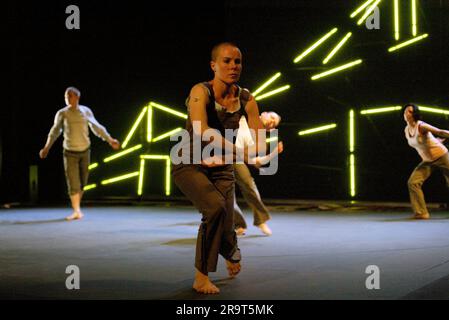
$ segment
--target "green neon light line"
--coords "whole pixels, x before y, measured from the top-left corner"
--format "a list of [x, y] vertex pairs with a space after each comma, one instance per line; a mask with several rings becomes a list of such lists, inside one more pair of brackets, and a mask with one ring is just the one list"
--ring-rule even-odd
[[334, 48], [323, 61], [322, 63], [325, 64], [333, 57], [351, 36], [353, 34], [350, 32], [346, 34], [342, 39]]
[[282, 73], [278, 72], [268, 80], [252, 93], [252, 94], [254, 97], [261, 92], [267, 87], [271, 84], [282, 75], [280, 74]]
[[319, 74], [317, 74], [311, 77], [311, 80], [316, 80], [338, 72], [352, 67], [354, 66], [362, 63], [362, 60], [360, 59], [354, 61], [340, 66], [329, 70]]
[[350, 156], [350, 193], [351, 197], [355, 197], [356, 195], [356, 186], [355, 165], [355, 155], [351, 153]]
[[152, 136], [152, 125], [153, 113], [153, 109], [150, 104], [149, 108], [148, 106], [147, 124], [147, 142], [151, 142]]
[[[166, 155], [142, 155], [140, 156], [141, 160], [141, 170], [143, 170], [142, 167], [142, 161], [145, 161], [146, 159], [153, 160], [165, 160], [166, 162], [165, 183], [165, 192], [167, 196], [171, 194], [171, 163], [170, 156]], [[143, 184], [143, 179], [142, 181], [142, 186]], [[140, 189], [140, 184], [139, 187]]]
[[361, 112], [360, 113], [364, 115], [369, 114], [373, 114], [389, 112], [401, 110], [403, 108], [400, 106], [393, 106], [391, 107], [386, 107], [369, 109], [361, 110]]
[[326, 125], [313, 128], [297, 132], [301, 136], [311, 134], [328, 130], [335, 128], [336, 128], [337, 124], [333, 123], [333, 124]]
[[135, 146], [118, 153], [115, 154], [104, 159], [104, 160], [102, 161], [106, 163], [130, 153], [139, 149], [142, 148], [142, 144], [140, 144]]
[[316, 42], [302, 53], [294, 59], [294, 63], [298, 63], [300, 61], [312, 51], [320, 45], [325, 41], [332, 35], [336, 32], [337, 32], [338, 28], [334, 28]]
[[91, 184], [87, 185], [83, 187], [83, 191], [87, 191], [95, 188], [98, 186], [95, 184]]
[[151, 143], [152, 142], [156, 142], [172, 135], [178, 132], [183, 130], [183, 128], [179, 127], [177, 128], [172, 130], [156, 137], [152, 139]]
[[97, 163], [93, 163], [88, 166], [88, 170], [92, 170], [98, 167], [100, 165]]
[[351, 153], [354, 152], [355, 146], [355, 127], [354, 114], [354, 110], [350, 110], [349, 115], [349, 150]]
[[134, 172], [116, 177], [101, 181], [101, 184], [104, 185], [109, 184], [120, 181], [134, 177], [138, 176], [139, 175], [139, 171]]
[[255, 100], [259, 101], [266, 98], [284, 91], [289, 89], [290, 87], [290, 85], [285, 85], [285, 86], [278, 88], [274, 90], [268, 92], [259, 96], [255, 97]]
[[165, 186], [166, 196], [169, 196], [171, 193], [171, 162], [169, 158], [167, 161], [166, 159], [166, 184]]
[[143, 159], [162, 160], [170, 160], [170, 157], [167, 155], [140, 155], [140, 158]]
[[143, 186], [144, 174], [145, 160], [143, 159], [141, 159], [140, 164], [139, 176], [138, 185], [138, 195], [141, 196], [143, 192]]
[[415, 38], [417, 34], [417, 23], [416, 6], [416, 0], [411, 0], [412, 4], [412, 34]]
[[186, 119], [188, 118], [187, 114], [180, 112], [168, 107], [158, 104], [154, 102], [150, 102], [150, 106], [167, 112], [179, 117]]
[[399, 20], [399, 3], [398, 5], [399, 0], [394, 0], [394, 21], [395, 35], [395, 39], [397, 42], [400, 38]]
[[271, 138], [267, 138], [266, 141], [268, 143], [272, 142], [273, 141], [277, 141], [278, 139], [278, 137], [269, 137]]
[[147, 110], [147, 107], [144, 107], [137, 119], [133, 125], [130, 131], [124, 141], [122, 145], [122, 148], [126, 148], [126, 147], [133, 135], [145, 114]]
[[413, 38], [407, 41], [401, 43], [395, 46], [389, 48], [388, 51], [388, 52], [392, 52], [409, 45], [419, 41], [428, 37], [430, 35], [426, 34], [423, 34], [423, 35]]
[[449, 114], [449, 110], [447, 110], [439, 108], [425, 106], [421, 106], [420, 104], [419, 109], [422, 111], [433, 113], [441, 114], [445, 114], [445, 115]]
[[350, 18], [354, 18], [356, 16], [371, 3], [375, 0], [368, 0], [359, 7], [353, 12], [351, 13]]
[[370, 15], [382, 0], [376, 0], [376, 1], [365, 13], [362, 17], [358, 20], [357, 25], [361, 25], [366, 18]]

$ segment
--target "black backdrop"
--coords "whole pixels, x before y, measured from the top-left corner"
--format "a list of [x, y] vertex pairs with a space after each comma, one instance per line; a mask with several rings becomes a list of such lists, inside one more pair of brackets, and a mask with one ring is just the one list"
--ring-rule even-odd
[[[210, 78], [209, 53], [212, 45], [224, 40], [234, 41], [241, 47], [244, 57], [244, 69], [240, 84], [252, 90], [277, 71], [284, 73], [276, 86], [288, 83], [293, 87], [284, 94], [260, 101], [261, 110], [275, 109], [283, 118], [280, 131], [285, 148], [277, 175], [256, 177], [260, 190], [265, 197], [282, 198], [348, 199], [348, 110], [390, 105], [401, 105], [409, 101], [449, 108], [448, 58], [449, 54], [449, 2], [445, 0], [419, 1], [419, 33], [429, 32], [429, 38], [416, 45], [391, 54], [386, 51], [393, 44], [392, 7], [386, 0], [380, 7], [381, 23], [379, 31], [356, 26], [348, 14], [363, 1], [230, 1], [178, 3], [167, 1], [160, 3], [131, 1], [125, 2], [96, 1], [6, 2], [5, 7], [7, 28], [2, 30], [5, 41], [7, 81], [3, 95], [0, 159], [1, 201], [26, 201], [28, 197], [28, 166], [39, 164], [40, 200], [60, 200], [66, 197], [62, 165], [61, 137], [45, 161], [39, 160], [38, 151], [42, 147], [56, 111], [63, 106], [63, 91], [70, 84], [82, 90], [82, 103], [91, 107], [99, 121], [118, 139], [123, 140], [130, 126], [143, 106], [151, 100], [182, 110], [185, 97], [193, 84]], [[406, 179], [419, 159], [415, 151], [408, 147], [403, 136], [404, 123], [396, 113], [374, 116], [356, 116], [357, 200], [407, 200]], [[296, 66], [292, 61], [295, 56], [335, 25], [340, 29], [334, 41], [348, 31], [353, 31], [353, 37], [335, 59], [335, 66], [357, 58], [365, 59], [362, 65], [340, 75], [318, 81], [310, 81], [310, 75], [322, 70], [321, 60], [335, 42], [326, 45]], [[135, 180], [109, 188], [98, 189], [90, 194], [94, 198], [116, 195], [135, 196]], [[430, 200], [441, 201], [448, 197], [442, 176], [434, 175], [424, 189], [432, 193]], [[81, 14], [81, 30], [65, 29], [65, 8], [70, 4], [78, 4]], [[339, 124], [335, 130], [301, 139], [298, 130], [330, 122]], [[92, 135], [94, 161], [111, 153], [109, 147]], [[401, 28], [402, 39], [410, 38], [409, 7], [404, 3]], [[447, 128], [449, 124], [446, 117], [425, 114], [425, 121]], [[148, 187], [147, 194], [162, 194], [162, 189]], [[156, 170], [153, 180], [163, 180], [163, 170]], [[169, 127], [169, 117], [158, 125]], [[180, 195], [175, 187], [172, 195]], [[120, 173], [119, 168], [108, 176]]]

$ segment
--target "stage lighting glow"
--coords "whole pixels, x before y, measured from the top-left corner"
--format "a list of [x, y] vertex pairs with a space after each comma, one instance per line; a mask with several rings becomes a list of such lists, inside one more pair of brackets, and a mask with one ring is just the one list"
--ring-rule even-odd
[[97, 163], [93, 163], [88, 166], [88, 170], [93, 170], [93, 169], [98, 167], [99, 164]]
[[151, 143], [152, 142], [156, 142], [172, 135], [178, 132], [183, 130], [183, 128], [179, 127], [177, 128], [172, 130], [156, 137], [152, 139]]
[[167, 112], [179, 117], [186, 119], [188, 118], [187, 114], [177, 111], [175, 109], [168, 107], [162, 105], [154, 102], [150, 102], [150, 106]]
[[355, 156], [354, 154], [350, 154], [350, 177], [350, 193], [351, 197], [355, 197], [356, 195], [356, 186], [355, 167]]
[[416, 0], [411, 0], [412, 4], [411, 3], [412, 9], [412, 34], [415, 38], [417, 34], [417, 23], [416, 6]]
[[369, 114], [375, 114], [380, 113], [391, 112], [401, 110], [402, 107], [400, 106], [394, 106], [390, 107], [386, 107], [369, 109], [361, 110], [361, 112], [360, 113], [364, 115]]
[[388, 50], [388, 52], [392, 52], [409, 45], [426, 38], [428, 37], [428, 34], [423, 34], [423, 35], [413, 38], [407, 41], [403, 42], [398, 45], [391, 47]]
[[140, 196], [142, 195], [143, 185], [144, 174], [145, 160], [141, 158], [140, 163], [139, 179], [138, 184], [138, 195]]
[[106, 163], [118, 158], [119, 158], [128, 154], [132, 152], [141, 148], [142, 148], [142, 144], [140, 144], [135, 146], [120, 152], [106, 158], [102, 161]]
[[358, 20], [357, 25], [361, 25], [366, 18], [370, 15], [381, 1], [382, 0], [376, 0], [376, 2], [367, 10], [366, 11], [362, 17]]
[[282, 75], [280, 74], [282, 73], [278, 72], [268, 80], [252, 93], [252, 94], [254, 97], [261, 92], [267, 87], [271, 84]]
[[104, 185], [109, 184], [120, 181], [135, 177], [139, 175], [139, 171], [135, 171], [137, 172], [134, 172], [116, 177], [108, 179], [101, 181], [101, 184]]
[[277, 141], [278, 139], [278, 137], [269, 137], [271, 138], [267, 138], [266, 141], [268, 143], [272, 142], [273, 141]]
[[302, 53], [294, 59], [294, 63], [298, 63], [300, 61], [312, 51], [320, 45], [338, 30], [337, 28], [334, 28], [316, 42]]
[[333, 123], [334, 124], [330, 124], [309, 129], [297, 132], [301, 136], [311, 134], [328, 130], [335, 128], [336, 128], [337, 124]]
[[[165, 193], [167, 196], [170, 195], [171, 191], [171, 161], [169, 156], [167, 155], [141, 155], [140, 158], [144, 160], [164, 160], [166, 161], [165, 180]], [[142, 182], [142, 188], [139, 184], [139, 188], [142, 189], [143, 187], [143, 179]], [[141, 161], [141, 165], [142, 167], [142, 163]]]
[[137, 119], [133, 125], [130, 131], [122, 144], [122, 148], [126, 148], [126, 147], [133, 135], [145, 114], [147, 110], [148, 107], [147, 106], [143, 108]]
[[322, 73], [318, 74], [315, 75], [311, 77], [312, 80], [316, 80], [338, 72], [352, 67], [354, 66], [362, 63], [362, 60], [360, 59], [354, 61], [340, 66], [326, 71]]
[[375, 0], [369, 0], [367, 1], [360, 6], [353, 12], [351, 13], [350, 18], [354, 18], [356, 16], [371, 3]]
[[323, 64], [327, 64], [327, 63], [339, 50], [351, 36], [353, 34], [350, 32], [346, 34], [342, 39], [334, 48], [323, 61]]
[[87, 185], [83, 187], [83, 191], [88, 191], [88, 190], [96, 188], [98, 186], [95, 184], [90, 184], [88, 185]]
[[266, 98], [284, 91], [289, 89], [290, 87], [290, 85], [285, 85], [285, 86], [278, 88], [274, 90], [268, 92], [259, 96], [255, 97], [255, 100], [259, 101]]
[[148, 106], [147, 124], [147, 142], [151, 142], [152, 136], [152, 123], [153, 113], [153, 109], [150, 104], [149, 108]]
[[399, 0], [394, 0], [394, 18], [395, 36], [395, 40], [399, 40], [400, 36], [399, 27], [399, 6], [398, 4]]

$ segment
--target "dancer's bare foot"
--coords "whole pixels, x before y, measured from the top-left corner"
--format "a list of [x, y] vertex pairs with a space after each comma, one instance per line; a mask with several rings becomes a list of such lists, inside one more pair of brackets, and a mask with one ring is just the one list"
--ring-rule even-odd
[[226, 260], [226, 263], [229, 275], [232, 277], [236, 276], [240, 271], [241, 270], [241, 266], [239, 262], [235, 263], [232, 262], [228, 260]]
[[256, 226], [265, 234], [265, 235], [270, 236], [272, 235], [272, 231], [271, 230], [266, 223], [262, 223], [262, 224]]
[[81, 211], [74, 211], [70, 216], [66, 217], [66, 220], [71, 221], [71, 220], [82, 219], [84, 215]]
[[208, 294], [217, 294], [220, 292], [219, 288], [214, 285], [210, 280], [208, 276], [196, 270], [194, 283], [193, 284], [193, 289], [199, 293]]
[[246, 231], [246, 229], [241, 227], [240, 227], [235, 230], [235, 231], [237, 235], [237, 236], [241, 236], [245, 235]]

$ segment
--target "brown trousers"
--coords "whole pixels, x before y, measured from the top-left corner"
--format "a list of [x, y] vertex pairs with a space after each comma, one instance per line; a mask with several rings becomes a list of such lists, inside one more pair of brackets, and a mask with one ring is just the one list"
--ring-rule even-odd
[[196, 247], [195, 266], [198, 270], [204, 274], [217, 271], [216, 270], [219, 253], [227, 260], [234, 262], [238, 262], [241, 258], [239, 249], [237, 245], [237, 238], [234, 229], [233, 209], [234, 203], [234, 177], [233, 166], [229, 165], [207, 168], [200, 165], [190, 164], [183, 164], [179, 165], [174, 165], [172, 172], [175, 183], [179, 188], [198, 210], [202, 215], [202, 222], [199, 228]]

